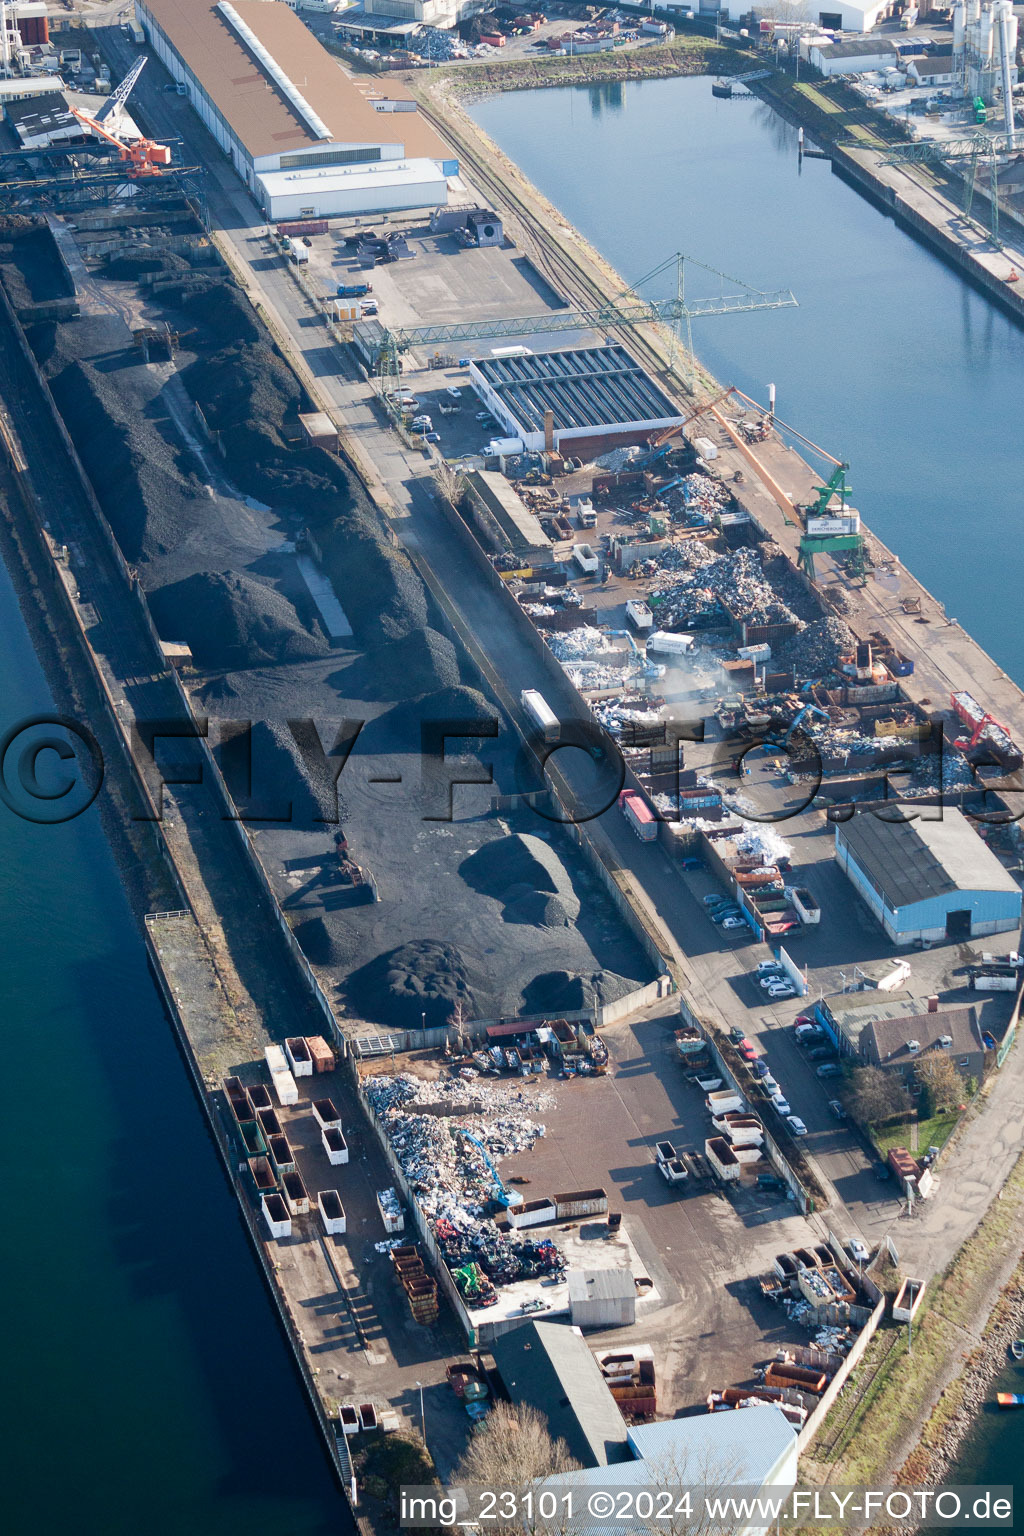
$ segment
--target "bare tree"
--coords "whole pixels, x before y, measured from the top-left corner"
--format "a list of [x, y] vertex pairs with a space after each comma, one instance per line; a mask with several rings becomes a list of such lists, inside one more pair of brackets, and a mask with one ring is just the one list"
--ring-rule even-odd
[[478, 1427], [452, 1478], [453, 1487], [471, 1485], [492, 1490], [510, 1489], [515, 1493], [519, 1516], [502, 1523], [502, 1506], [498, 1504], [495, 1521], [487, 1519], [486, 1528], [496, 1536], [520, 1536], [531, 1529], [531, 1521], [523, 1519], [522, 1503], [525, 1493], [533, 1491], [540, 1480], [555, 1478], [580, 1466], [571, 1456], [565, 1441], [551, 1436], [546, 1416], [530, 1405], [497, 1403]]
[[955, 1109], [964, 1099], [966, 1088], [964, 1079], [949, 1055], [942, 1052], [933, 1052], [919, 1059], [916, 1068], [916, 1077], [923, 1090], [927, 1102], [920, 1106], [920, 1111], [924, 1118], [942, 1110]]
[[910, 1114], [910, 1099], [905, 1086], [898, 1075], [873, 1066], [867, 1066], [853, 1070], [847, 1097], [850, 1110], [856, 1119], [864, 1125], [881, 1124]]
[[464, 491], [465, 483], [463, 475], [444, 460], [439, 460], [432, 470], [437, 498], [452, 507], [457, 507]]
[[[716, 1508], [716, 1500], [735, 1494], [740, 1497], [755, 1495], [759, 1490], [745, 1486], [748, 1475], [740, 1455], [726, 1449], [677, 1447], [647, 1460], [648, 1475], [644, 1481], [657, 1490], [656, 1499], [661, 1500], [648, 1522], [636, 1521], [636, 1529], [673, 1536], [727, 1536], [738, 1527], [737, 1517]], [[789, 1490], [778, 1489], [780, 1497]], [[666, 1500], [671, 1493], [671, 1506]]]

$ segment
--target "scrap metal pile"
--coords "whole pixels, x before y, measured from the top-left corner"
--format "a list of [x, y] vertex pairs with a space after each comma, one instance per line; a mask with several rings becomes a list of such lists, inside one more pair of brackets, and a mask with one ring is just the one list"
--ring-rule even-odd
[[544, 638], [574, 684], [581, 689], [588, 690], [624, 688], [629, 680], [643, 676], [644, 666], [633, 652], [616, 647], [603, 632], [591, 626], [584, 625], [576, 629], [552, 633]]
[[755, 625], [764, 625], [797, 622], [796, 618], [765, 577], [758, 552], [745, 547], [728, 554], [718, 554], [699, 541], [690, 539], [671, 546], [656, 559], [664, 577], [656, 580], [648, 601], [656, 611], [658, 628], [673, 630], [704, 627], [723, 623], [729, 614]]
[[801, 631], [775, 650], [774, 661], [781, 667], [792, 667], [799, 677], [824, 678], [838, 669], [841, 658], [854, 650], [855, 642], [852, 632], [843, 620], [835, 617], [825, 617], [808, 623]]
[[427, 1219], [462, 1295], [473, 1304], [483, 1306], [495, 1302], [494, 1286], [564, 1271], [564, 1258], [551, 1242], [501, 1232], [489, 1217], [497, 1181], [478, 1148], [463, 1133], [482, 1143], [495, 1166], [508, 1155], [528, 1151], [546, 1130], [527, 1113], [549, 1101], [543, 1093], [527, 1093], [512, 1087], [460, 1082], [426, 1082], [403, 1075], [370, 1077], [363, 1083], [365, 1095], [381, 1123], [419, 1207]]

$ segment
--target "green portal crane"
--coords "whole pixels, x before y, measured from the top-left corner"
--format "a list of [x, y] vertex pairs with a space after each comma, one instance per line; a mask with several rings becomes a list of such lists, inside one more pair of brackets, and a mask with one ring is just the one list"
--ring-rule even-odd
[[987, 162], [990, 173], [990, 207], [989, 230], [992, 242], [998, 249], [1002, 248], [999, 226], [998, 185], [998, 157], [1012, 151], [1006, 134], [973, 134], [961, 138], [946, 140], [923, 140], [915, 143], [888, 147], [881, 163], [889, 165], [963, 163], [964, 196], [963, 203], [965, 220], [971, 218], [978, 162]]

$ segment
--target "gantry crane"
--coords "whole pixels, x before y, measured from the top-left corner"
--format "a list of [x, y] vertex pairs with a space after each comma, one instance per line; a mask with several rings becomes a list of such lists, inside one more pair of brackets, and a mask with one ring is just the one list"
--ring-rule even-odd
[[963, 203], [965, 220], [971, 217], [978, 162], [987, 162], [991, 176], [989, 230], [993, 244], [1002, 249], [999, 228], [998, 188], [998, 157], [1012, 152], [1014, 148], [1006, 134], [973, 134], [960, 139], [940, 140], [925, 140], [887, 148], [882, 163], [891, 165], [963, 163], [964, 198]]
[[169, 147], [143, 137], [135, 140], [126, 140], [108, 128], [97, 119], [73, 105], [70, 109], [76, 118], [100, 137], [116, 147], [129, 176], [135, 178], [161, 174], [163, 169], [171, 164], [171, 153]]
[[[639, 280], [636, 289], [674, 269], [676, 277], [676, 297], [665, 299], [644, 299], [631, 288], [599, 308], [551, 310], [542, 315], [496, 320], [453, 322], [417, 327], [395, 327], [385, 332], [378, 355], [378, 370], [383, 378], [397, 374], [397, 357], [402, 351], [414, 347], [580, 330], [606, 331], [614, 327], [669, 323], [673, 326], [673, 342], [680, 324], [685, 322], [687, 354], [693, 371], [692, 321], [713, 316], [797, 306], [797, 301], [790, 290], [760, 291], [679, 251]], [[725, 282], [736, 283], [742, 292], [706, 298], [686, 299], [685, 276], [687, 262]]]

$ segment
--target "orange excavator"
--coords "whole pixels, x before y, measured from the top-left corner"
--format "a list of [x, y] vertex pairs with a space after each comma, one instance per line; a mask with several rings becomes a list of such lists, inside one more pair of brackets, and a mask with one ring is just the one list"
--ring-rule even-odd
[[169, 147], [145, 138], [124, 140], [98, 120], [82, 110], [72, 106], [70, 110], [83, 124], [99, 136], [116, 147], [130, 177], [143, 177], [161, 174], [162, 169], [171, 164], [171, 153]]

